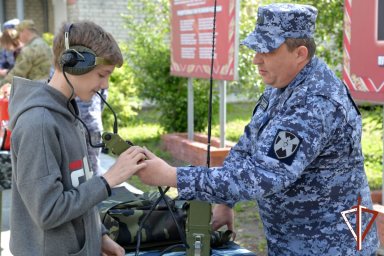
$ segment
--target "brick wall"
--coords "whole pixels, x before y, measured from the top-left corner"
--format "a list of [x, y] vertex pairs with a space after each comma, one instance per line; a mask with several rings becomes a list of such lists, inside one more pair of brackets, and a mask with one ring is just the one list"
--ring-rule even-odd
[[[128, 39], [128, 36], [124, 27], [124, 19], [122, 15], [127, 14], [127, 5], [128, 1], [134, 1], [132, 0], [118, 0], [114, 1], [108, 0], [81, 0], [71, 1], [67, 0], [67, 20], [73, 22], [86, 19], [91, 20], [98, 24], [113, 35], [118, 41], [124, 41]], [[24, 0], [24, 19], [33, 19], [37, 27], [40, 32], [49, 32], [54, 33], [55, 26], [53, 17], [55, 16], [52, 6], [52, 2], [57, 0], [48, 0], [48, 14], [44, 14], [44, 7], [43, 2], [46, 0]], [[16, 17], [16, 0], [4, 0], [4, 5], [5, 21]], [[135, 1], [140, 2], [140, 0], [136, 0]]]
[[[51, 3], [52, 2], [48, 1], [48, 16], [44, 12], [44, 6], [42, 0], [29, 0], [24, 2], [24, 19], [31, 19], [34, 21], [39, 32], [52, 32], [53, 26], [51, 28], [52, 21], [51, 16], [53, 15], [52, 10]], [[5, 16], [4, 14], [5, 21], [12, 19], [17, 18], [16, 1], [14, 0], [4, 0], [4, 10]], [[45, 29], [45, 24], [48, 24], [48, 29]], [[48, 19], [47, 23], [44, 19]]]
[[126, 32], [125, 34], [124, 21], [122, 15], [127, 13], [127, 0], [110, 1], [102, 0], [79, 0], [74, 4], [68, 6], [68, 20], [73, 22], [86, 19], [91, 20], [98, 24], [113, 35], [118, 41], [125, 41], [128, 37]]

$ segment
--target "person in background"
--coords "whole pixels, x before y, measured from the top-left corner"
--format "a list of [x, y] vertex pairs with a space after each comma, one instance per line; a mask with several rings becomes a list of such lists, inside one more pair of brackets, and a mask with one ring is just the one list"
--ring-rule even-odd
[[[19, 37], [18, 33], [16, 29], [7, 29], [5, 30], [4, 30], [0, 38], [0, 43], [2, 47], [7, 53], [11, 53], [12, 57], [12, 60], [16, 60], [16, 59], [20, 52], [23, 46], [19, 39]], [[9, 63], [5, 65], [8, 68], [1, 69], [0, 72], [0, 76], [1, 76], [5, 77], [8, 73], [13, 67], [13, 65]]]
[[[82, 101], [79, 97], [76, 97], [76, 101], [79, 108], [79, 115], [86, 125], [88, 130], [86, 136], [87, 143], [88, 155], [90, 159], [91, 168], [94, 175], [102, 175], [103, 171], [100, 165], [100, 159], [101, 147], [94, 147], [89, 144], [92, 143], [94, 145], [101, 143], [101, 133], [103, 130], [102, 116], [102, 112], [104, 108], [104, 102], [101, 100], [99, 95], [94, 95], [90, 101], [86, 102]], [[108, 92], [105, 88], [100, 91], [101, 96], [106, 100]], [[89, 141], [88, 131], [90, 134], [91, 143]]]
[[54, 39], [53, 46], [55, 71], [50, 81], [39, 81], [16, 77], [13, 81], [9, 104], [10, 126], [12, 133], [11, 148], [12, 170], [12, 195], [10, 221], [10, 249], [13, 255], [23, 256], [38, 255], [82, 255], [125, 256], [125, 250], [110, 238], [106, 229], [101, 223], [100, 216], [96, 206], [111, 195], [111, 188], [126, 181], [132, 174], [147, 165], [142, 161], [145, 157], [144, 150], [138, 147], [131, 147], [120, 155], [115, 163], [101, 176], [93, 176], [90, 168], [85, 137], [85, 129], [79, 118], [75, 97], [79, 97], [84, 102], [90, 101], [97, 91], [108, 88], [108, 83], [111, 73], [123, 64], [123, 57], [115, 39], [100, 26], [90, 21], [82, 21], [71, 24], [63, 24]]
[[16, 28], [19, 34], [19, 40], [24, 46], [19, 54], [14, 66], [10, 72], [5, 76], [4, 80], [0, 83], [3, 94], [8, 94], [14, 76], [22, 77], [27, 79], [45, 81], [49, 78], [50, 70], [52, 63], [52, 51], [48, 44], [40, 37], [33, 21], [31, 20], [24, 20], [16, 26]]
[[[256, 105], [251, 119], [239, 141], [232, 149], [220, 168], [212, 169], [200, 166], [192, 167], [173, 167], [146, 149], [147, 167], [136, 173], [143, 182], [150, 185], [177, 187], [179, 198], [187, 200], [201, 200], [219, 204], [213, 209], [213, 230], [225, 225], [233, 229], [234, 214], [231, 207], [239, 201], [248, 200], [257, 200], [268, 246], [268, 256], [347, 255], [374, 255], [379, 245], [376, 224], [369, 229], [362, 243], [362, 250], [357, 250], [356, 241], [340, 213], [357, 205], [359, 195], [363, 206], [372, 209], [370, 191], [364, 169], [364, 161], [361, 145], [362, 121], [359, 111], [352, 99], [346, 86], [324, 62], [315, 56], [316, 45], [314, 40], [315, 24], [318, 11], [313, 6], [305, 5], [279, 3], [259, 7], [255, 30], [241, 43], [255, 52], [253, 62], [257, 67], [266, 88]], [[367, 227], [371, 216], [362, 215], [362, 227]], [[356, 222], [355, 214], [350, 220]]]
[[[7, 50], [3, 45], [2, 48], [0, 55], [0, 78], [4, 78], [11, 68], [13, 68], [15, 60], [15, 53], [11, 50]], [[21, 22], [17, 19], [12, 19], [5, 22], [4, 23], [2, 27], [3, 33], [6, 31], [11, 30], [15, 30], [16, 26]], [[13, 32], [9, 33], [10, 36], [13, 35], [12, 38], [18, 37], [17, 32], [16, 30], [15, 32]]]

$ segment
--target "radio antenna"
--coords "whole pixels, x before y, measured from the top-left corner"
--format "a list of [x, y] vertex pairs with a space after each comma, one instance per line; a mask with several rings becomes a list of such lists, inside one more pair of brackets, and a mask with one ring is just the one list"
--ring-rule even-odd
[[216, 24], [216, 13], [217, 1], [215, 0], [214, 3], [214, 10], [213, 23], [212, 42], [211, 63], [210, 78], [209, 95], [208, 116], [208, 123], [207, 154], [207, 166], [209, 169], [210, 165], [210, 151], [211, 141], [212, 113], [212, 109], [213, 79], [214, 60], [215, 58], [215, 44]]

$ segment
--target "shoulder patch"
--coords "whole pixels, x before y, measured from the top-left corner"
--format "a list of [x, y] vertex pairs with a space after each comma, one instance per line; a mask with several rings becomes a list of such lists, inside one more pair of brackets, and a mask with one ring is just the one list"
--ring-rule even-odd
[[259, 107], [264, 111], [266, 111], [268, 107], [269, 102], [268, 101], [264, 96], [264, 93], [259, 99], [257, 102], [255, 107], [254, 108], [252, 116], [254, 115]]
[[270, 157], [281, 161], [288, 165], [292, 164], [294, 157], [296, 154], [298, 149], [301, 142], [301, 138], [289, 131], [278, 130], [268, 153], [269, 158]]

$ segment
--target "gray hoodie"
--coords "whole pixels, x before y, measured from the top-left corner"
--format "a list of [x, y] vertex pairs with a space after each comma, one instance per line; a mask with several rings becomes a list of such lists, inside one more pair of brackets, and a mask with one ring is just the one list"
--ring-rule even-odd
[[[11, 231], [10, 250], [15, 255], [48, 255], [74, 255], [79, 256], [86, 255], [93, 256], [101, 254], [101, 224], [96, 205], [109, 196], [104, 183], [99, 177], [93, 177], [88, 164], [84, 132], [81, 124], [74, 117], [67, 108], [67, 98], [61, 93], [45, 83], [15, 77], [12, 88], [9, 107], [10, 119], [10, 127], [12, 131], [11, 148], [13, 174], [12, 187], [11, 217], [10, 221]], [[70, 106], [73, 112], [76, 108], [76, 104]]]

